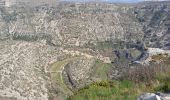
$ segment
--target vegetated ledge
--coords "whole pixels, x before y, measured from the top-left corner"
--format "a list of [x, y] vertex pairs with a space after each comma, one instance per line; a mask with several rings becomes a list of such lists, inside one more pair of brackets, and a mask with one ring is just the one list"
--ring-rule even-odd
[[155, 93], [155, 95], [159, 93], [157, 92], [163, 92], [158, 94], [160, 94], [160, 98], [168, 98], [169, 95], [165, 95], [165, 94], [170, 92], [170, 67], [170, 58], [169, 56], [165, 56], [161, 54], [159, 54], [154, 57], [153, 55], [153, 59], [160, 58], [164, 59], [159, 63], [155, 63], [154, 61], [151, 61], [149, 65], [137, 65], [131, 69], [128, 70], [120, 81], [106, 81], [96, 82], [84, 87], [84, 88], [81, 89], [68, 98], [68, 100], [101, 100], [105, 99], [112, 100], [136, 100], [139, 96], [140, 95], [144, 93], [149, 92]]

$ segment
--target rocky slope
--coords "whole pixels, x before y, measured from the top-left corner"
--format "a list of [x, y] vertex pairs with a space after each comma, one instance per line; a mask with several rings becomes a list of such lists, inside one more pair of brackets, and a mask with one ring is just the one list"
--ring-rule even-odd
[[94, 3], [81, 4], [67, 3], [61, 3], [60, 6], [46, 6], [48, 5], [32, 7], [26, 6], [19, 6], [11, 8], [1, 8], [1, 39], [10, 38], [17, 40], [37, 41], [39, 39], [46, 39], [49, 44], [53, 45], [57, 45], [82, 46], [88, 43], [95, 43], [99, 41], [112, 41], [117, 42], [118, 40], [123, 41], [144, 41], [148, 46], [164, 48], [168, 48], [169, 41], [167, 40], [169, 31], [169, 2], [164, 2], [160, 3], [151, 3], [147, 4], [143, 3], [137, 5], [126, 5]]
[[[0, 99], [23, 100], [55, 100], [62, 99], [72, 93], [64, 93], [69, 88], [73, 88], [73, 90], [84, 86], [84, 85], [94, 81], [93, 73], [96, 69], [95, 64], [95, 60], [99, 59], [105, 63], [113, 63], [113, 67], [111, 69], [109, 74], [112, 79], [117, 79], [124, 69], [122, 66], [116, 65], [116, 61], [120, 61], [120, 59], [127, 59], [131, 61], [139, 61], [145, 59], [147, 54], [147, 48], [151, 48], [170, 49], [169, 32], [170, 34], [170, 2], [150, 3], [140, 3], [135, 5], [125, 4], [94, 3], [86, 3], [80, 4], [61, 2], [58, 6], [44, 5], [33, 6], [23, 5], [15, 5], [11, 7], [0, 7]], [[78, 59], [72, 59], [74, 56], [78, 56]], [[100, 71], [104, 69], [100, 69]]]
[[137, 15], [137, 19], [143, 24], [143, 32], [145, 33], [143, 39], [146, 43], [147, 45], [152, 47], [159, 48], [169, 49], [169, 39], [168, 41], [170, 30], [170, 14], [169, 16], [170, 3], [166, 2], [159, 3], [159, 2], [157, 3], [153, 3], [152, 5], [148, 4], [145, 4], [145, 6], [139, 6], [135, 13]]
[[[53, 50], [55, 49], [48, 46], [45, 46], [39, 43], [34, 42], [34, 44], [22, 41], [23, 42], [13, 41], [5, 41], [0, 43], [0, 92], [0, 96], [4, 97], [4, 100], [11, 97], [12, 99], [9, 100], [16, 100], [14, 99], [21, 100], [26, 100], [30, 99], [34, 100], [38, 99], [43, 100], [48, 99], [48, 91], [47, 86], [46, 86], [49, 79], [45, 72], [44, 71], [44, 65], [45, 65], [49, 62], [55, 58], [57, 62], [57, 57], [58, 57], [57, 53], [60, 54], [61, 50]], [[55, 52], [55, 55], [51, 54]]]

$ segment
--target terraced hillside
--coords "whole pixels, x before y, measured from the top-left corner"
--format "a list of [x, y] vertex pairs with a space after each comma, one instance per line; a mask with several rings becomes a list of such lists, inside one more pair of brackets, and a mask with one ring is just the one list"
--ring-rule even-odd
[[[39, 4], [30, 6], [30, 3], [15, 4], [9, 7], [0, 6], [0, 11], [0, 99], [19, 100], [63, 100], [77, 92], [84, 87], [94, 82], [118, 80], [125, 78], [124, 73], [143, 64], [148, 64], [152, 61], [153, 55], [165, 53], [169, 56], [170, 43], [169, 39], [170, 27], [170, 2], [146, 2], [135, 4], [118, 4], [95, 2], [80, 3], [68, 2], [61, 2], [58, 4]], [[154, 63], [160, 62], [158, 58]]]

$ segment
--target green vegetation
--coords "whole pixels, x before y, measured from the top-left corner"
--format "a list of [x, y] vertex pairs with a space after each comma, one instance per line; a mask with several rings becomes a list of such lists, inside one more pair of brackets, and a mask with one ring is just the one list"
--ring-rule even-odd
[[72, 90], [71, 92], [69, 88], [68, 90], [68, 88], [64, 83], [61, 73], [61, 71], [62, 71], [64, 66], [70, 62], [76, 59], [78, 59], [78, 57], [74, 57], [72, 58], [68, 58], [64, 60], [60, 61], [56, 61], [58, 62], [52, 64], [49, 70], [51, 78], [53, 82], [53, 83], [58, 84], [61, 88], [62, 86], [63, 90], [65, 90], [66, 93], [71, 94], [72, 94]]
[[38, 40], [38, 36], [34, 35], [36, 36], [32, 35], [20, 35], [14, 34], [13, 37], [14, 40], [18, 40], [31, 41], [37, 41]]
[[135, 83], [133, 83], [129, 81], [120, 81], [122, 82], [115, 81], [111, 82], [104, 81], [100, 82], [97, 82], [85, 87], [86, 88], [84, 88], [80, 90], [74, 95], [67, 99], [70, 100], [134, 100], [138, 95], [139, 94], [138, 89], [134, 84]]
[[163, 80], [161, 84], [153, 85], [149, 85], [144, 83], [136, 84], [135, 83], [131, 81], [124, 80], [122, 81], [115, 81], [109, 82], [107, 81], [97, 82], [85, 87], [82, 89], [81, 89], [76, 93], [67, 99], [70, 100], [136, 100], [138, 96], [144, 92], [155, 92], [159, 91], [166, 92], [169, 90], [170, 90], [170, 80]]
[[[68, 98], [68, 100], [136, 100], [138, 96], [145, 92], [169, 92], [170, 90], [170, 59], [169, 61], [170, 58], [165, 55], [160, 55], [152, 57], [152, 59], [156, 60], [161, 58], [163, 62], [159, 64], [152, 64], [148, 66], [136, 66], [131, 72], [130, 70], [126, 73], [125, 74], [126, 77], [119, 81], [107, 81], [107, 76], [104, 76], [107, 74], [102, 73], [102, 70], [105, 71], [108, 67], [110, 66], [106, 64], [102, 64], [102, 62], [98, 61], [96, 61], [96, 66], [100, 66], [98, 67], [100, 68], [95, 71], [101, 74], [96, 74], [101, 77], [104, 81], [98, 82], [93, 83], [81, 89]], [[107, 68], [105, 69], [102, 68]]]
[[139, 50], [135, 49], [131, 49], [129, 50], [130, 52], [132, 57], [135, 58], [139, 57], [141, 54], [141, 52]]
[[115, 49], [120, 49], [124, 48], [125, 44], [125, 42], [120, 40], [116, 40], [116, 42], [114, 42], [110, 40], [107, 41], [99, 42], [98, 41], [96, 45], [90, 44], [87, 45], [91, 46], [96, 48], [94, 49], [101, 50], [110, 49], [117, 50]]
[[164, 74], [166, 73], [156, 76], [156, 78], [159, 82], [159, 86], [155, 88], [155, 91], [168, 92], [170, 91], [170, 73], [166, 74], [168, 73]]
[[107, 80], [107, 72], [111, 66], [111, 64], [107, 64], [102, 62], [103, 61], [97, 60], [96, 61], [94, 67], [95, 69], [94, 76], [101, 79], [102, 80]]
[[96, 46], [96, 49], [100, 50], [112, 48], [113, 46], [113, 42], [111, 41], [106, 41], [104, 42], [98, 42]]

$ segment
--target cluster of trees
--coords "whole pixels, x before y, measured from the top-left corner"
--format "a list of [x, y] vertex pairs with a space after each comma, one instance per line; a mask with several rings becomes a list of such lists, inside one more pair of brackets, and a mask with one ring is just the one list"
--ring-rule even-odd
[[20, 34], [14, 33], [12, 37], [13, 40], [20, 40], [29, 41], [33, 41], [42, 40], [43, 39], [47, 41], [47, 43], [52, 44], [51, 40], [52, 42], [52, 36], [49, 34]]

